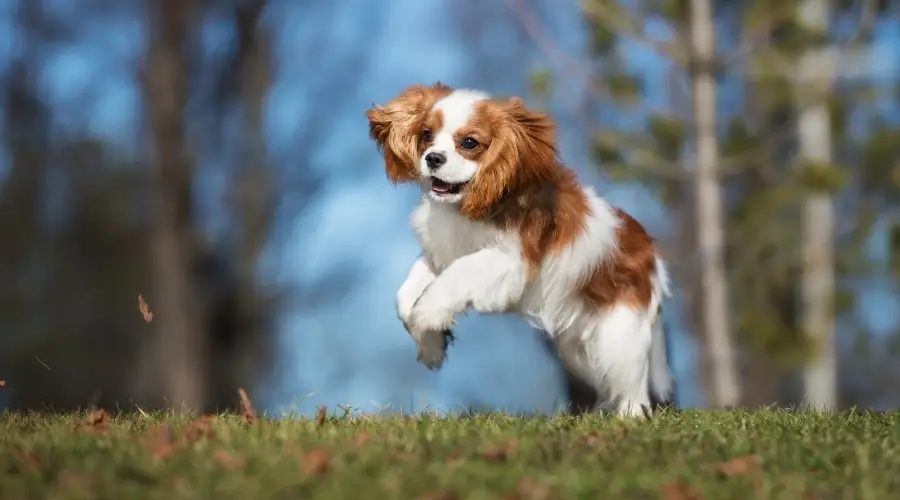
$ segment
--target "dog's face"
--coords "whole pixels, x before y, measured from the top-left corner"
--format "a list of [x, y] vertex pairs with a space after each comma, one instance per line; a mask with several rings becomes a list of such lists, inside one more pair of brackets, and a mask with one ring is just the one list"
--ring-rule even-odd
[[484, 92], [469, 90], [454, 90], [440, 84], [429, 87], [414, 86], [386, 105], [369, 111], [370, 134], [384, 151], [387, 176], [394, 182], [418, 182], [428, 197], [438, 202], [458, 205], [462, 213], [473, 218], [483, 218], [504, 195], [530, 183], [543, 181], [550, 175], [555, 158], [555, 127], [548, 116], [528, 109], [520, 99], [514, 98], [504, 101], [493, 100]]

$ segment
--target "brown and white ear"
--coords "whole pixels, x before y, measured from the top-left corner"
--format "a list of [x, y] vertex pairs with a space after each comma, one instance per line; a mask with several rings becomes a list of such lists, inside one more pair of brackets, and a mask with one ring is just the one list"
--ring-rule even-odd
[[549, 115], [528, 109], [520, 98], [514, 97], [497, 104], [503, 118], [498, 128], [484, 161], [463, 202], [461, 209], [470, 218], [479, 219], [488, 217], [492, 208], [507, 192], [514, 192], [524, 185], [530, 185], [551, 180], [555, 174], [556, 153], [556, 126]]
[[386, 171], [391, 183], [412, 182], [418, 180], [417, 151], [419, 135], [425, 115], [439, 98], [450, 93], [453, 90], [437, 81], [432, 86], [415, 85], [408, 88], [397, 97], [383, 106], [377, 105], [365, 112], [369, 121], [370, 136], [384, 153]]

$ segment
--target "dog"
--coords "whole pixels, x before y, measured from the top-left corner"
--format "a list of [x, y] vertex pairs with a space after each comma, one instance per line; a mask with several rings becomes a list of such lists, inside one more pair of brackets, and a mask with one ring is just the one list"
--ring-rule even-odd
[[661, 319], [662, 300], [670, 295], [668, 272], [654, 241], [639, 222], [579, 182], [573, 170], [564, 165], [558, 157], [555, 122], [548, 115], [528, 108], [521, 98], [497, 99], [480, 90], [454, 89], [439, 82], [432, 85], [413, 85], [385, 105], [374, 106], [366, 112], [371, 136], [383, 156], [386, 173], [390, 182], [417, 184], [424, 194], [411, 216], [411, 226], [423, 249], [397, 293], [397, 315], [417, 345], [419, 362], [436, 371], [445, 360], [455, 316], [471, 308], [484, 314], [515, 312], [548, 335], [565, 369], [591, 388], [602, 402], [593, 409], [607, 407], [622, 417], [646, 417], [652, 401], [670, 401], [673, 388]]

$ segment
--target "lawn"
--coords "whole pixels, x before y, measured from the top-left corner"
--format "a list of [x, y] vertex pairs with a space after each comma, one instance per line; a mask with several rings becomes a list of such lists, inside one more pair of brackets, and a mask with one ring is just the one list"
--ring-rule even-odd
[[830, 415], [783, 411], [670, 412], [645, 422], [627, 422], [604, 416], [528, 418], [497, 415], [400, 417], [345, 416], [320, 414], [316, 419], [272, 419], [227, 415], [193, 418], [162, 414], [0, 414], [0, 498], [99, 499], [166, 498], [263, 499], [267, 498], [478, 499], [653, 498], [686, 499], [796, 498], [849, 499], [897, 498], [900, 493], [900, 413], [846, 413]]

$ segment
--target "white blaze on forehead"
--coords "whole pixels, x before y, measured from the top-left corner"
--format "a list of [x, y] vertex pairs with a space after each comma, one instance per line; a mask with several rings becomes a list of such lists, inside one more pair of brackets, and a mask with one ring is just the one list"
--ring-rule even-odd
[[[435, 131], [437, 136], [443, 136], [448, 135], [452, 145], [452, 136], [454, 132], [468, 123], [475, 109], [475, 105], [479, 102], [486, 100], [490, 98], [489, 94], [481, 91], [473, 90], [456, 90], [447, 96], [441, 99], [435, 104], [434, 109], [441, 111], [443, 119], [442, 128], [440, 131]], [[440, 138], [445, 140], [445, 136]]]

